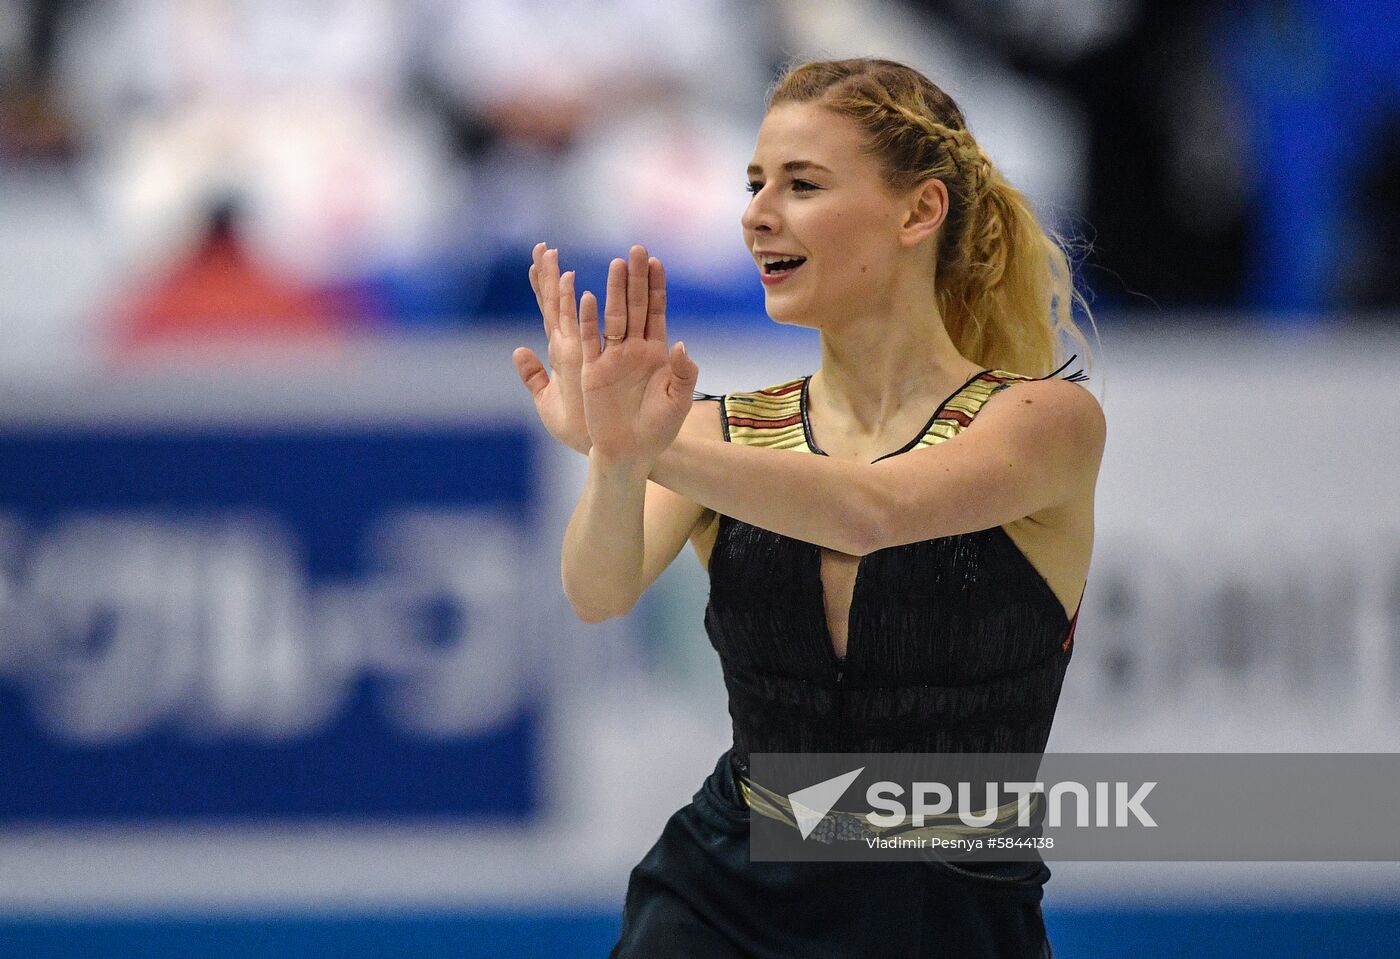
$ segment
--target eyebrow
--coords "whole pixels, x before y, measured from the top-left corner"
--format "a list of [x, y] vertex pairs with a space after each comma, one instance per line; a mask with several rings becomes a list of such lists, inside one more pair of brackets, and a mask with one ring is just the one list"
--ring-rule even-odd
[[[828, 168], [815, 162], [806, 160], [794, 160], [786, 162], [782, 165], [782, 169], [787, 172], [793, 172], [808, 168], [820, 170], [829, 173], [833, 172]], [[760, 174], [764, 171], [761, 166], [754, 164], [747, 167], [747, 174], [752, 175]]]

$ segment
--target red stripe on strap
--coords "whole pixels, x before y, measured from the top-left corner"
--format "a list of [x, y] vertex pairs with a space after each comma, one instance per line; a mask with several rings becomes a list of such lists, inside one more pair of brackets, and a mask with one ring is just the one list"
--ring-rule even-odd
[[781, 419], [758, 419], [747, 417], [740, 417], [730, 416], [728, 421], [731, 426], [736, 426], [754, 428], [781, 428], [793, 425], [802, 421], [800, 412]]

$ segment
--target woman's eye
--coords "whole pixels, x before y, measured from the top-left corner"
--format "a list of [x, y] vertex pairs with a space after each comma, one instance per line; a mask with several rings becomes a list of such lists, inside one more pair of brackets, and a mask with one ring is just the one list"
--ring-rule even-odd
[[[801, 192], [806, 192], [818, 189], [815, 185], [806, 181], [798, 180], [794, 180], [792, 183], [793, 188]], [[746, 185], [746, 189], [751, 195], [756, 194], [763, 188], [763, 184], [756, 181], [749, 181]]]

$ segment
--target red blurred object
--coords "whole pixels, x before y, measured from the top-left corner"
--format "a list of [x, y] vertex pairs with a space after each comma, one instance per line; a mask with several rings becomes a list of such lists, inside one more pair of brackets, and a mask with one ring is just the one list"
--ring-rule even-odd
[[204, 240], [190, 255], [130, 297], [118, 312], [117, 347], [124, 349], [189, 340], [336, 340], [362, 321], [363, 307], [354, 298], [304, 285], [259, 263], [244, 247], [226, 211], [216, 213]]

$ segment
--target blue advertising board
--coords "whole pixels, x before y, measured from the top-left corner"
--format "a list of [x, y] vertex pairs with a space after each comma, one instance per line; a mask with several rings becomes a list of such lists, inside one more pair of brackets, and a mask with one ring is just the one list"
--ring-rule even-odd
[[536, 812], [540, 704], [530, 690], [524, 657], [530, 622], [519, 565], [534, 537], [532, 436], [522, 427], [480, 425], [337, 427], [256, 426], [86, 428], [0, 425], [0, 757], [0, 822], [9, 825], [258, 819], [452, 817], [522, 820]]

